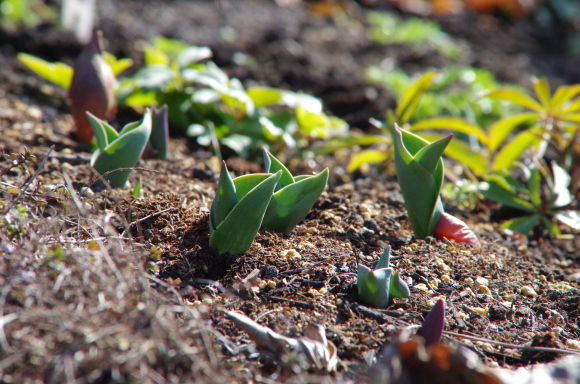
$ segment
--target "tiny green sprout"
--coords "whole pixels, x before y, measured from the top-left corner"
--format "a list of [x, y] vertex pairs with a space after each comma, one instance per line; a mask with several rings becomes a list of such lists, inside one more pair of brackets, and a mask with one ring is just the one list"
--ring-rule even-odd
[[154, 158], [163, 160], [167, 158], [169, 151], [169, 139], [168, 116], [168, 108], [166, 104], [159, 108], [151, 108], [151, 115], [152, 125], [151, 134], [149, 140], [148, 147], [152, 150]]
[[143, 197], [142, 188], [142, 179], [139, 177], [135, 186], [132, 194], [133, 198], [138, 199]]
[[[411, 225], [416, 236], [422, 238], [432, 235], [439, 239], [445, 238], [463, 243], [478, 245], [479, 241], [474, 233], [460, 220], [444, 212], [440, 196], [444, 172], [443, 162], [441, 158], [443, 152], [454, 135], [450, 135], [432, 143], [408, 131], [401, 129], [396, 125], [386, 125], [392, 135], [395, 155], [395, 167]], [[384, 127], [381, 123], [374, 120], [370, 121], [378, 127]]]
[[145, 148], [150, 138], [152, 126], [151, 111], [147, 109], [141, 121], [135, 122], [128, 124], [119, 132], [118, 132], [106, 122], [97, 118], [91, 114], [87, 113], [88, 119], [92, 127], [97, 140], [98, 149], [93, 153], [91, 160], [91, 164], [99, 174], [103, 175], [110, 185], [117, 188], [125, 188], [132, 169], [126, 169], [114, 171], [123, 168], [131, 168], [135, 167]]
[[210, 233], [209, 245], [220, 253], [240, 254], [246, 252], [250, 247], [260, 227], [276, 186], [282, 175], [282, 170], [272, 174], [249, 174], [232, 179], [228, 172], [225, 162], [223, 161], [215, 198], [211, 206], [209, 219]]
[[393, 272], [392, 268], [388, 267], [390, 259], [391, 246], [387, 246], [379, 260], [375, 269], [371, 269], [361, 264], [358, 265], [357, 283], [359, 296], [365, 303], [377, 308], [385, 309], [389, 304], [392, 297], [402, 298], [406, 298], [410, 296], [410, 291], [407, 285], [401, 278], [397, 272]]
[[262, 225], [262, 227], [278, 232], [289, 234], [292, 230], [300, 221], [304, 219], [324, 189], [327, 183], [329, 175], [328, 167], [317, 175], [292, 176], [286, 167], [270, 153], [267, 149], [263, 148], [266, 173], [271, 173], [281, 171], [282, 173], [274, 194], [267, 209]]

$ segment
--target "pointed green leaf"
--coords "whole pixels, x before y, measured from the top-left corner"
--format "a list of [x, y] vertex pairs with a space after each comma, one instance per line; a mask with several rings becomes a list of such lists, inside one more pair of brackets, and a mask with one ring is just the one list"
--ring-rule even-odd
[[538, 221], [541, 217], [541, 215], [537, 214], [536, 215], [528, 216], [520, 218], [509, 220], [504, 222], [501, 226], [508, 229], [518, 232], [524, 235], [528, 235], [533, 229]]
[[532, 82], [536, 95], [538, 99], [541, 103], [546, 111], [551, 110], [551, 96], [550, 87], [548, 82], [546, 78], [532, 78]]
[[144, 59], [146, 66], [157, 65], [169, 66], [170, 62], [169, 57], [161, 50], [155, 47], [151, 46], [146, 46], [144, 50]]
[[262, 148], [264, 159], [265, 165], [265, 169], [267, 173], [275, 173], [280, 170], [282, 171], [282, 175], [280, 179], [280, 183], [282, 187], [289, 185], [294, 183], [295, 181], [292, 175], [284, 165], [269, 152], [266, 148]]
[[413, 231], [417, 237], [422, 238], [431, 234], [443, 210], [439, 196], [443, 179], [443, 163], [440, 158], [432, 174], [412, 157], [430, 143], [422, 138], [410, 132], [402, 130], [396, 126], [387, 126], [392, 133], [395, 150], [395, 166], [399, 182]]
[[559, 229], [557, 224], [550, 219], [549, 217], [542, 215], [540, 218], [542, 223], [545, 227], [547, 230], [549, 235], [554, 236], [560, 235], [561, 233], [560, 229]]
[[537, 207], [540, 207], [542, 204], [541, 190], [542, 176], [540, 169], [536, 168], [531, 171], [531, 176], [528, 181], [529, 191], [529, 198], [532, 204]]
[[283, 91], [275, 88], [263, 87], [256, 86], [248, 88], [247, 92], [248, 96], [252, 99], [256, 108], [260, 108], [278, 103], [282, 99]]
[[355, 171], [359, 168], [364, 164], [368, 164], [384, 162], [389, 156], [387, 152], [380, 150], [376, 150], [371, 149], [367, 150], [364, 150], [357, 153], [352, 156], [348, 165], [345, 170], [350, 173]]
[[491, 169], [492, 171], [511, 170], [515, 162], [523, 153], [527, 149], [533, 145], [536, 145], [540, 139], [536, 134], [536, 130], [527, 130], [517, 135], [496, 154]]
[[375, 267], [375, 269], [388, 268], [390, 260], [391, 246], [387, 245], [382, 254]]
[[530, 202], [519, 197], [512, 189], [508, 182], [503, 178], [497, 175], [490, 175], [480, 190], [485, 197], [498, 202], [502, 204], [530, 212], [536, 212], [536, 211]]
[[363, 302], [374, 307], [382, 309], [388, 306], [390, 299], [389, 289], [390, 289], [389, 281], [393, 271], [390, 267], [372, 271], [364, 265], [359, 264], [358, 269], [357, 284], [359, 296]]
[[275, 193], [271, 200], [263, 220], [262, 226], [273, 231], [289, 234], [298, 223], [305, 218], [324, 189], [328, 180], [329, 172], [328, 167], [325, 170], [318, 174], [286, 186]]
[[[488, 160], [486, 156], [480, 151], [472, 149], [470, 145], [464, 142], [456, 140], [454, 140], [449, 143], [445, 149], [444, 154], [470, 169], [473, 173], [479, 176], [483, 176], [487, 174], [489, 170], [487, 162]], [[439, 140], [443, 137], [437, 134], [421, 133], [421, 137], [430, 142]]]
[[250, 174], [237, 177], [233, 181], [235, 185], [236, 189], [236, 194], [239, 201], [250, 192], [254, 188], [263, 181], [270, 177], [273, 174], [267, 173], [259, 173], [257, 174]]
[[109, 52], [103, 51], [102, 55], [105, 60], [109, 65], [114, 75], [116, 76], [120, 75], [123, 71], [127, 69], [133, 65], [133, 60], [128, 58], [118, 59], [113, 55]]
[[394, 272], [390, 280], [389, 289], [389, 293], [391, 297], [403, 298], [407, 298], [411, 295], [410, 290], [407, 284], [400, 276], [398, 272]]
[[141, 177], [139, 177], [135, 186], [132, 193], [133, 198], [138, 199], [138, 198], [142, 198], [143, 195], [142, 190], [142, 181]]
[[236, 188], [227, 168], [225, 161], [223, 161], [221, 168], [220, 175], [216, 191], [216, 196], [212, 203], [210, 210], [210, 231], [214, 231], [227, 216], [238, 202], [238, 199], [236, 195]]
[[499, 90], [491, 91], [483, 96], [494, 99], [501, 100], [509, 101], [513, 103], [535, 111], [540, 113], [544, 112], [544, 107], [536, 101], [530, 97], [523, 93], [515, 90], [507, 89], [497, 89]]
[[168, 155], [169, 138], [168, 117], [168, 109], [167, 105], [164, 105], [160, 108], [152, 108], [152, 130], [150, 138], [150, 145], [156, 152], [155, 158], [160, 159], [166, 159]]
[[445, 149], [454, 136], [452, 134], [439, 140], [431, 143], [424, 147], [416, 153], [415, 160], [427, 170], [431, 174], [433, 174], [441, 159], [441, 157]]
[[283, 172], [279, 171], [277, 173], [270, 176], [259, 184], [244, 196], [226, 217], [211, 234], [209, 245], [220, 253], [240, 254], [245, 252], [250, 248], [255, 237], [261, 225], [264, 215], [276, 186]]
[[51, 63], [31, 55], [23, 53], [19, 53], [17, 56], [18, 60], [20, 61], [39, 76], [58, 85], [65, 89], [69, 88], [72, 81], [73, 73], [73, 69], [69, 66], [60, 62]]
[[453, 131], [476, 136], [478, 140], [483, 146], [487, 146], [488, 142], [488, 138], [486, 132], [478, 126], [467, 122], [461, 118], [445, 117], [441, 117], [439, 118], [426, 119], [412, 125], [409, 129], [412, 132], [420, 131], [429, 129], [442, 130], [451, 130]]
[[212, 57], [212, 53], [211, 49], [207, 47], [197, 46], [189, 46], [181, 51], [177, 56], [176, 61], [180, 69], [186, 68], [190, 65], [198, 62]]
[[[131, 168], [135, 167], [145, 148], [151, 132], [151, 112], [147, 109], [140, 123], [114, 140], [103, 150], [97, 150], [91, 162], [93, 167], [102, 175], [107, 172], [122, 168]], [[104, 178], [114, 187], [119, 188], [124, 188], [132, 170], [124, 170], [111, 173]]]
[[97, 140], [97, 145], [101, 151], [105, 149], [110, 143], [117, 139], [119, 135], [116, 130], [112, 127], [106, 122], [96, 117], [89, 112], [86, 112], [88, 119]]
[[494, 153], [500, 145], [504, 144], [509, 134], [516, 128], [524, 124], [527, 124], [535, 122], [539, 120], [539, 115], [535, 113], [523, 113], [499, 120], [490, 127], [488, 135], [489, 135], [489, 141], [488, 148], [490, 153]]
[[561, 112], [564, 106], [565, 105], [570, 102], [580, 93], [580, 84], [576, 85], [568, 86], [562, 86], [558, 87], [552, 98], [552, 106], [553, 110], [557, 112]]
[[416, 81], [409, 87], [406, 90], [402, 96], [400, 101], [396, 109], [396, 118], [398, 124], [404, 124], [409, 120], [417, 107], [422, 96], [429, 87], [431, 85], [433, 77], [439, 73], [437, 72], [427, 72]]

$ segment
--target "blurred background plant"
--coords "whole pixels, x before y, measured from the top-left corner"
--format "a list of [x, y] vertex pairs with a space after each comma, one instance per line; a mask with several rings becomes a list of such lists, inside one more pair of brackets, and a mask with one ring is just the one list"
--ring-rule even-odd
[[21, 27], [28, 28], [33, 28], [46, 21], [53, 21], [57, 19], [58, 14], [54, 7], [51, 6], [40, 0], [0, 0], [0, 25], [4, 28], [9, 29], [13, 29]]
[[343, 120], [325, 114], [320, 100], [310, 95], [273, 88], [257, 86], [245, 88], [238, 79], [231, 78], [212, 61], [205, 61], [213, 55], [208, 47], [190, 46], [178, 40], [157, 37], [144, 49], [144, 67], [128, 78], [121, 79], [118, 94], [120, 104], [138, 109], [143, 107], [168, 104], [170, 124], [180, 132], [193, 137], [199, 145], [212, 148], [221, 157], [221, 147], [225, 147], [236, 155], [246, 158], [256, 158], [260, 153], [260, 148], [265, 147], [276, 153], [300, 153], [314, 141], [346, 133], [348, 126]]

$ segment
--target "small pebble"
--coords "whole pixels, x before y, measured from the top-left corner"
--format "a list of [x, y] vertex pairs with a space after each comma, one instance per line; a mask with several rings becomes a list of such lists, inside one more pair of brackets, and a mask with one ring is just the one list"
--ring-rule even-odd
[[538, 295], [534, 289], [532, 287], [528, 286], [522, 286], [524, 287], [520, 288], [520, 294], [521, 294], [528, 297], [533, 298], [537, 297]]

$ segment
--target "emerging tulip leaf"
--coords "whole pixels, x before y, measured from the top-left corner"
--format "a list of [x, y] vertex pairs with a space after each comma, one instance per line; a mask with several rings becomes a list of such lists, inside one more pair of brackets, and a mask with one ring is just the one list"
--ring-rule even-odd
[[112, 172], [103, 177], [115, 188], [125, 188], [131, 169], [113, 172], [114, 171], [121, 168], [134, 168], [143, 152], [151, 134], [151, 112], [147, 109], [141, 121], [129, 124], [123, 128], [121, 132], [117, 133], [112, 127], [105, 122], [88, 113], [87, 114], [88, 119], [97, 139], [98, 148], [93, 154], [91, 160], [91, 165], [103, 176], [106, 172]]
[[221, 169], [220, 176], [216, 192], [216, 196], [212, 204], [210, 212], [210, 231], [213, 232], [219, 223], [221, 223], [227, 216], [238, 202], [238, 199], [236, 195], [236, 188], [230, 175], [229, 174], [225, 161], [223, 161]]
[[386, 308], [389, 304], [392, 297], [405, 298], [410, 296], [410, 291], [406, 283], [402, 280], [397, 272], [393, 273], [393, 269], [388, 266], [391, 248], [388, 246], [377, 263], [376, 268], [372, 270], [361, 264], [358, 265], [358, 270], [357, 283], [359, 296], [365, 303], [377, 308]]
[[421, 238], [431, 235], [443, 211], [443, 207], [439, 196], [443, 179], [443, 163], [441, 159], [441, 154], [451, 139], [452, 135], [435, 142], [431, 143], [410, 132], [402, 130], [396, 126], [387, 126], [393, 136], [395, 151], [395, 165], [401, 190], [404, 198], [411, 225], [416, 236]]
[[169, 136], [168, 123], [168, 109], [167, 105], [164, 105], [160, 108], [152, 108], [152, 129], [149, 144], [151, 148], [155, 151], [155, 158], [160, 159], [166, 159], [168, 155]]
[[[210, 213], [210, 226], [211, 232], [209, 245], [220, 253], [241, 254], [249, 249], [261, 225], [264, 215], [276, 186], [281, 176], [281, 171], [263, 178], [264, 175], [247, 175], [256, 176], [254, 181], [261, 180], [237, 202], [222, 221], [217, 221], [228, 209], [233, 200], [231, 185], [232, 180], [227, 180], [229, 176], [224, 176], [228, 169], [223, 165], [219, 183], [224, 187], [221, 192], [218, 186], [218, 196], [223, 192], [223, 196], [214, 200]], [[220, 206], [220, 204], [226, 204], [225, 208]], [[247, 186], [252, 183], [243, 183]]]
[[289, 234], [292, 230], [300, 221], [304, 219], [324, 189], [328, 180], [329, 172], [327, 168], [317, 175], [309, 176], [299, 176], [294, 178], [282, 163], [280, 162], [265, 149], [263, 149], [266, 169], [267, 172], [282, 171], [282, 176], [279, 183], [281, 186], [274, 194], [266, 212], [262, 225], [265, 228], [278, 232]]
[[443, 300], [439, 299], [435, 305], [427, 315], [421, 327], [417, 333], [424, 338], [426, 346], [435, 345], [439, 344], [442, 337], [445, 321], [445, 305]]

